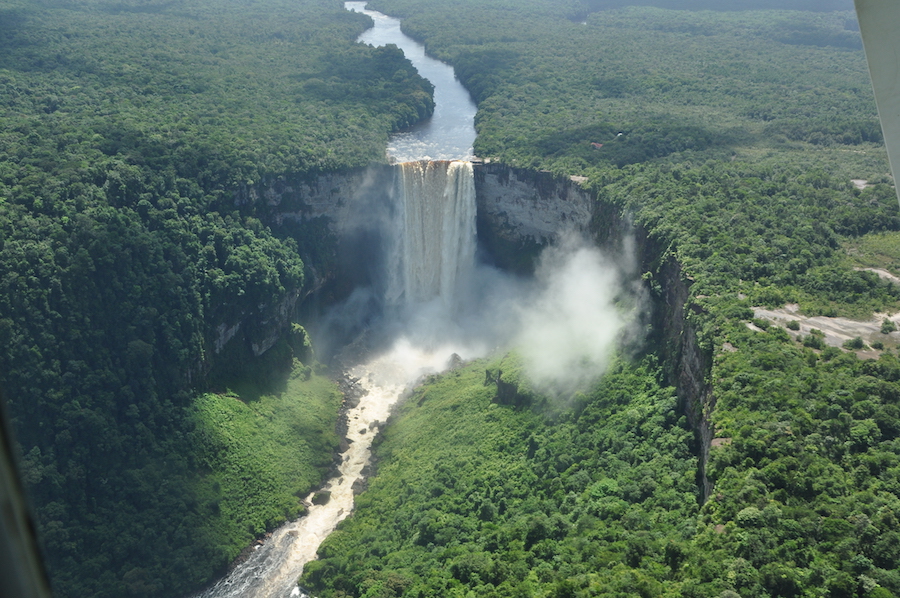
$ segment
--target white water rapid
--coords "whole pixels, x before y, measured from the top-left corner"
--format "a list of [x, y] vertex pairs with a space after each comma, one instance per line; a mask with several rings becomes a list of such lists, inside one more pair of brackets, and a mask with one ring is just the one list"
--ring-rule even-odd
[[354, 408], [347, 410], [349, 448], [343, 453], [338, 474], [321, 489], [330, 492], [330, 500], [324, 505], [311, 505], [313, 493], [306, 499], [309, 509], [306, 516], [282, 526], [228, 576], [199, 596], [205, 598], [278, 598], [302, 595], [297, 583], [305, 564], [315, 559], [319, 545], [354, 508], [354, 483], [361, 479], [363, 469], [369, 460], [370, 448], [379, 427], [387, 418], [391, 408], [410, 383], [426, 373], [444, 370], [447, 365], [448, 349], [430, 352], [418, 349], [402, 338], [386, 353], [351, 369], [349, 374], [358, 379], [368, 392]]

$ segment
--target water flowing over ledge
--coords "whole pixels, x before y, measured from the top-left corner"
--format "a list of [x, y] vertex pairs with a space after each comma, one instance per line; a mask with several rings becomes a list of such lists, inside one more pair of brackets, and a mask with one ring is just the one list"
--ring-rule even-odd
[[400, 200], [393, 229], [389, 235], [395, 242], [389, 262], [394, 266], [388, 280], [387, 301], [389, 305], [417, 304], [437, 298], [448, 313], [452, 313], [455, 299], [463, 295], [474, 264], [476, 235], [475, 226], [476, 209], [473, 171], [470, 162], [454, 161], [419, 161], [398, 164], [397, 191]]
[[[458, 161], [421, 161], [396, 165], [393, 216], [386, 224], [385, 237], [393, 241], [388, 248], [387, 296], [385, 302], [400, 332], [388, 350], [352, 367], [347, 373], [352, 381], [363, 389], [359, 402], [346, 411], [348, 449], [342, 454], [338, 473], [321, 490], [331, 494], [327, 504], [312, 504], [313, 494], [306, 498], [308, 515], [281, 527], [243, 563], [199, 598], [265, 598], [301, 595], [296, 583], [306, 563], [315, 559], [318, 546], [353, 509], [354, 487], [363, 477], [363, 471], [369, 460], [372, 440], [403, 392], [424, 375], [446, 369], [453, 355], [463, 350], [441, 343], [439, 333], [422, 335], [413, 322], [451, 321], [457, 298], [463, 295], [474, 267], [475, 253], [475, 194], [473, 170], [470, 163]], [[428, 311], [427, 319], [414, 317], [424, 309]]]

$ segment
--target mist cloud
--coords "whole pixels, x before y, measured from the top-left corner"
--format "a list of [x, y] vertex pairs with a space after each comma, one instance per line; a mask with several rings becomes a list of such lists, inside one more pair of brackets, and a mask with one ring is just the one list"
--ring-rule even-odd
[[[342, 224], [342, 260], [346, 281], [356, 287], [343, 304], [334, 306], [313, 330], [317, 347], [332, 347], [337, 362], [346, 366], [390, 352], [393, 347], [404, 347], [398, 354], [409, 360], [414, 348], [425, 365], [446, 364], [451, 352], [466, 360], [514, 349], [524, 358], [524, 372], [534, 389], [555, 398], [568, 399], [575, 391], [585, 389], [605, 371], [614, 352], [637, 327], [631, 325], [639, 311], [639, 291], [635, 278], [633, 242], [603, 250], [577, 235], [562, 235], [558, 243], [544, 248], [533, 276], [523, 278], [483, 264], [472, 263], [474, 250], [474, 227], [439, 228], [469, 250], [463, 251], [451, 243], [446, 248], [433, 221], [407, 231], [406, 203], [411, 202], [417, 210], [455, 222], [459, 210], [448, 210], [446, 181], [436, 191], [429, 176], [445, 168], [447, 176], [461, 174], [454, 162], [424, 168], [420, 165], [402, 165], [402, 178], [384, 176], [390, 171], [373, 171], [361, 196], [357, 216]], [[440, 288], [419, 289], [408, 282], [407, 259], [416, 273], [458, 272], [448, 283], [441, 279]], [[454, 200], [474, 202], [474, 188], [454, 186]], [[420, 228], [432, 232], [418, 245], [398, 241], [417, 234]], [[416, 377], [428, 369], [412, 368], [407, 373]], [[416, 186], [416, 176], [422, 176], [424, 183]]]
[[[520, 278], [482, 264], [476, 268], [466, 294], [452, 310], [438, 298], [399, 309], [389, 309], [373, 319], [377, 301], [370, 289], [357, 289], [344, 304], [335, 308], [323, 321], [328, 323], [326, 337], [343, 331], [344, 354], [364, 355], [366, 351], [388, 350], [395, 346], [415, 348], [427, 362], [445, 364], [452, 352], [467, 360], [513, 349], [523, 356], [526, 374], [535, 389], [552, 397], [564, 399], [587, 387], [604, 373], [613, 355], [633, 330], [642, 304], [634, 279], [633, 248], [627, 243], [613, 256], [578, 237], [565, 237], [556, 245], [548, 246], [540, 256], [534, 277]], [[346, 345], [355, 334], [346, 334], [353, 329], [360, 337]]]
[[586, 245], [583, 241], [569, 238], [559, 245], [547, 248], [541, 256], [531, 291], [515, 305], [518, 313], [518, 329], [513, 338], [513, 343], [525, 360], [527, 374], [538, 389], [555, 396], [571, 395], [575, 390], [585, 387], [604, 372], [623, 332], [632, 318], [634, 301], [621, 302], [624, 293], [623, 264], [608, 259], [598, 248]]

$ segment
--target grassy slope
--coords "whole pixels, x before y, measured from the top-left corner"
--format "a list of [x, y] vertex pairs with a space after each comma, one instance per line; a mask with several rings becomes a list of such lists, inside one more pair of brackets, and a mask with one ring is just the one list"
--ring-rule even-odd
[[210, 498], [208, 505], [214, 516], [209, 524], [223, 540], [232, 555], [245, 546], [256, 536], [303, 511], [301, 501], [322, 481], [332, 464], [332, 455], [338, 449], [337, 417], [342, 398], [332, 381], [317, 375], [310, 377], [308, 369], [298, 363], [288, 381], [286, 389], [278, 395], [268, 395], [246, 402], [235, 394], [206, 394], [195, 400], [192, 416], [197, 423], [194, 433], [197, 457], [202, 471], [206, 472], [202, 482]]

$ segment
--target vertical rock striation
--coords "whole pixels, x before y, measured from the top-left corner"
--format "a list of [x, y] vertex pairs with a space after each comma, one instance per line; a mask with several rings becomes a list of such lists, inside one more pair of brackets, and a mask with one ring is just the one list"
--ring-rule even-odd
[[475, 193], [471, 163], [459, 161], [418, 161], [399, 164], [396, 182], [397, 208], [390, 238], [391, 243], [387, 290], [387, 304], [396, 306], [422, 303], [438, 298], [445, 309], [452, 311], [471, 275], [475, 257]]

